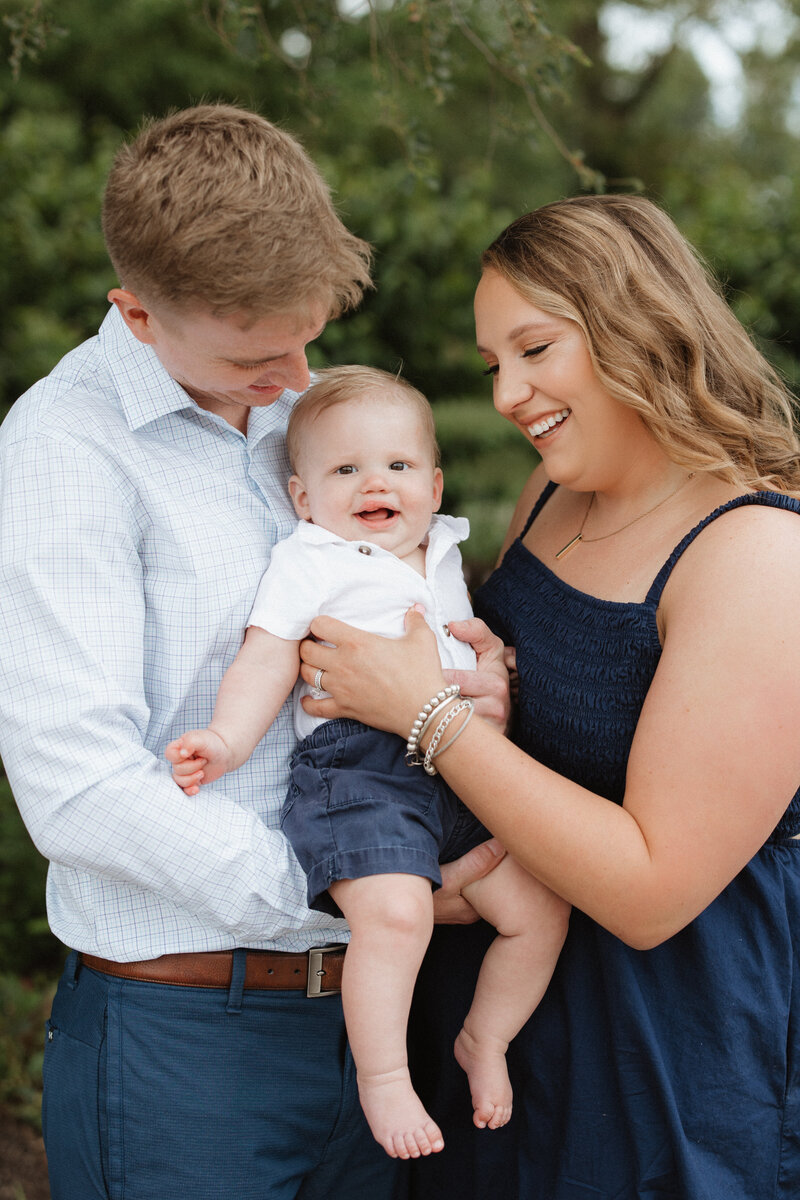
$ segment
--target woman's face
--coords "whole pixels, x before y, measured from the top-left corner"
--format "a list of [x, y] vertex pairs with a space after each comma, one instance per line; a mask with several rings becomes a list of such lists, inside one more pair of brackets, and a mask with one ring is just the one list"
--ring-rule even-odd
[[520, 429], [541, 455], [551, 480], [579, 490], [601, 489], [609, 472], [636, 453], [642, 440], [653, 441], [637, 413], [613, 398], [596, 377], [583, 332], [575, 322], [543, 311], [526, 299], [497, 271], [487, 270], [481, 278], [474, 301], [478, 349], [493, 378], [493, 397], [496, 410]]

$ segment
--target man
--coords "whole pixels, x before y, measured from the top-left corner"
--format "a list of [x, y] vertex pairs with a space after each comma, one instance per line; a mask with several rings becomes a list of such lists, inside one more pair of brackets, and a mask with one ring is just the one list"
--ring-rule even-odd
[[292, 400], [309, 383], [305, 350], [331, 317], [358, 303], [368, 279], [369, 247], [342, 227], [317, 169], [294, 140], [254, 114], [226, 106], [199, 106], [148, 125], [114, 162], [104, 203], [104, 232], [120, 283], [99, 334], [70, 354], [17, 404], [1, 430], [2, 507], [0, 578], [7, 621], [0, 700], [3, 758], [21, 810], [38, 848], [51, 860], [47, 906], [54, 933], [72, 950], [47, 1029], [44, 1118], [53, 1200], [82, 1200], [124, 1194], [130, 1200], [170, 1196], [381, 1197], [390, 1192], [390, 1162], [362, 1124], [337, 995], [342, 951], [309, 956], [308, 949], [345, 941], [345, 925], [305, 908], [303, 875], [277, 828], [293, 732], [287, 711], [245, 768], [191, 801], [172, 783], [162, 748], [182, 728], [205, 721], [225, 667], [239, 646], [254, 590], [276, 540], [290, 532], [296, 521], [286, 490], [285, 424]]
[[[305, 349], [330, 319], [358, 303], [369, 280], [369, 248], [341, 225], [319, 173], [296, 141], [258, 116], [231, 106], [203, 105], [151, 123], [115, 159], [104, 201], [104, 233], [119, 280], [99, 334], [71, 353], [17, 403], [0, 431], [0, 592], [6, 624], [0, 680], [0, 750], [21, 811], [39, 850], [50, 859], [48, 911], [53, 931], [71, 950], [47, 1030], [43, 1119], [53, 1200], [255, 1197], [273, 1200], [381, 1200], [392, 1192], [392, 1162], [371, 1138], [361, 1115], [338, 994], [341, 971], [346, 925], [305, 907], [305, 879], [278, 826], [293, 736], [291, 713], [284, 710], [246, 766], [190, 799], [173, 783], [162, 750], [183, 729], [207, 723], [221, 677], [240, 645], [253, 596], [275, 542], [294, 528], [284, 436], [290, 406], [309, 381]], [[458, 888], [496, 863], [489, 847], [454, 865], [442, 897], [446, 920], [471, 920]]]

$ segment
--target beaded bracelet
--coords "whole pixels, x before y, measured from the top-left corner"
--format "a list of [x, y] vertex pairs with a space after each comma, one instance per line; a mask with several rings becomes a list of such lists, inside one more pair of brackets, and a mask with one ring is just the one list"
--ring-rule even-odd
[[419, 742], [423, 734], [428, 728], [439, 711], [452, 700], [460, 695], [460, 687], [457, 683], [447, 686], [430, 699], [422, 708], [414, 721], [407, 743], [407, 750], [406, 759], [410, 765], [424, 765], [424, 758], [420, 756]]
[[[433, 764], [433, 759], [456, 740], [470, 719], [474, 709], [474, 701], [470, 698], [463, 698], [449, 709], [437, 726], [427, 748], [423, 762], [424, 770], [430, 775], [437, 774], [437, 769]], [[439, 748], [439, 744], [444, 733], [456, 716], [465, 711], [468, 711], [468, 715], [454, 736], [448, 741], [444, 747]]]

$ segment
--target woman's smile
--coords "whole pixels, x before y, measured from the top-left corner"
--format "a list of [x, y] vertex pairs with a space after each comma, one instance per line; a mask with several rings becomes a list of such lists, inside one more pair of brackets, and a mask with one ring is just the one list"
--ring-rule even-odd
[[547, 415], [526, 426], [528, 433], [534, 438], [542, 439], [551, 436], [554, 429], [558, 428], [570, 415], [571, 410], [567, 407], [558, 412]]

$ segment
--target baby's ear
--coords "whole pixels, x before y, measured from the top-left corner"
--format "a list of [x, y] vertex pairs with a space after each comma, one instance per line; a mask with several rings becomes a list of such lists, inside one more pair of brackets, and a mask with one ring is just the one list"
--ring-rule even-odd
[[290, 496], [292, 500], [297, 516], [302, 520], [311, 521], [311, 516], [308, 501], [308, 496], [303, 482], [299, 476], [293, 475], [289, 480], [288, 487]]
[[441, 504], [443, 493], [443, 473], [440, 467], [436, 467], [434, 473], [434, 486], [432, 511], [437, 513]]

